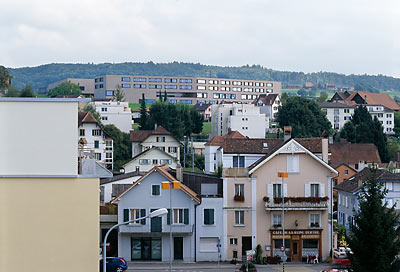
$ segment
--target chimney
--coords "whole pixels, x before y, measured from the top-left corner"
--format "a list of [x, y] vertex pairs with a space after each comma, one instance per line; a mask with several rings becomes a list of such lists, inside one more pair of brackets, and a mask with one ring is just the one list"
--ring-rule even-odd
[[292, 127], [290, 126], [284, 126], [284, 142], [289, 141], [287, 140], [291, 139], [291, 137]]
[[181, 163], [177, 163], [176, 170], [176, 179], [181, 182], [183, 182], [183, 170], [181, 165], [179, 164]]
[[327, 132], [325, 130], [322, 134], [322, 160], [327, 163], [328, 163], [328, 138], [329, 136]]

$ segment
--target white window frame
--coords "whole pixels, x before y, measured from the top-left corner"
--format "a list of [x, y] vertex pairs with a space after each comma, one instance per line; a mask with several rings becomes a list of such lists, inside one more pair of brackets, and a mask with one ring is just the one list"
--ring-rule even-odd
[[[184, 209], [182, 208], [174, 208], [173, 210], [173, 214], [172, 219], [173, 217], [172, 223], [175, 225], [183, 225], [184, 223]], [[181, 223], [179, 219], [182, 219], [182, 221]], [[179, 216], [181, 213], [181, 217]]]
[[232, 238], [230, 238], [230, 245], [237, 245], [238, 243], [238, 238], [234, 237]]
[[271, 224], [272, 226], [279, 225], [280, 225], [281, 228], [282, 226], [282, 214], [280, 213], [272, 213], [271, 216]]
[[234, 191], [235, 195], [239, 195], [244, 196], [244, 184], [235, 184], [234, 189]]
[[[314, 227], [317, 228], [321, 228], [321, 214], [319, 213], [310, 213], [309, 216], [309, 227], [313, 227], [310, 225], [313, 223], [318, 223], [318, 227]], [[316, 219], [318, 220], [315, 220]]]
[[[235, 226], [245, 226], [244, 222], [245, 220], [244, 215], [245, 217], [244, 211], [242, 210], [237, 210], [239, 211], [235, 211]], [[243, 222], [241, 222], [241, 218], [243, 218]], [[243, 214], [243, 217], [241, 217], [241, 214]], [[237, 215], [238, 213], [238, 217]]]
[[[130, 220], [132, 220], [140, 218], [141, 209], [129, 209], [129, 216]], [[134, 221], [128, 224], [132, 225], [139, 225], [142, 223], [139, 221]]]

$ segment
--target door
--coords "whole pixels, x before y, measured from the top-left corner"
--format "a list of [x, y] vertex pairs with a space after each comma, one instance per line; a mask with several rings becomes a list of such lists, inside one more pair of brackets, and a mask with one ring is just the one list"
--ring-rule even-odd
[[251, 236], [249, 237], [242, 237], [242, 256], [246, 256], [246, 252], [247, 250], [251, 250], [252, 248], [252, 238]]
[[[151, 232], [161, 232], [162, 230], [162, 218], [160, 217], [154, 217], [152, 218], [151, 219]], [[155, 211], [157, 209], [151, 209], [151, 212]]]
[[298, 261], [300, 260], [299, 249], [299, 241], [292, 241], [292, 245], [291, 250], [292, 261]]
[[183, 260], [183, 237], [174, 237], [174, 260]]

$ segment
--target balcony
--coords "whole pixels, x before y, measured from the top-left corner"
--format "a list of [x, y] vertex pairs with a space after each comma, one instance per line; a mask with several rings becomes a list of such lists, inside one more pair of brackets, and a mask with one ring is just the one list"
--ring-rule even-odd
[[[150, 225], [148, 221], [146, 221], [146, 225], [137, 224], [127, 225], [120, 226], [119, 229], [121, 233], [144, 233], [151, 234], [149, 233], [160, 234], [168, 234], [170, 231], [170, 225], [162, 225], [161, 232], [151, 232]], [[187, 225], [181, 224], [177, 225], [172, 225], [172, 232], [175, 234], [185, 234], [189, 235], [193, 233], [194, 233], [194, 224], [189, 224]]]
[[247, 177], [248, 179], [249, 175], [248, 172], [248, 168], [223, 168], [223, 177]]
[[[284, 209], [287, 210], [327, 210], [329, 205], [329, 201], [328, 197], [285, 197], [284, 200]], [[273, 211], [282, 210], [282, 198], [275, 198], [270, 201], [268, 197], [264, 197], [265, 205], [267, 211]]]

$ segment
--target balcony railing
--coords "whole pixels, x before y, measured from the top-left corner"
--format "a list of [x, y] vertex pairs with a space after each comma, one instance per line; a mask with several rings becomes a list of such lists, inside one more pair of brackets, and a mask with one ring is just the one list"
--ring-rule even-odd
[[[136, 224], [122, 226], [121, 225], [119, 229], [121, 233], [150, 233], [151, 231], [150, 225], [148, 221], [146, 221], [146, 225]], [[194, 233], [194, 224], [189, 224], [187, 225], [172, 225], [172, 231], [174, 233], [189, 234]], [[170, 232], [170, 227], [171, 225], [166, 225], [162, 224], [161, 232], [156, 232], [158, 233], [162, 233], [166, 234]]]
[[[329, 205], [329, 201], [328, 197], [288, 197], [284, 199], [285, 203], [284, 204], [284, 209], [291, 210], [327, 210]], [[276, 198], [269, 200], [268, 198], [264, 198], [264, 201], [267, 200], [265, 204], [266, 210], [282, 210], [282, 198]]]

